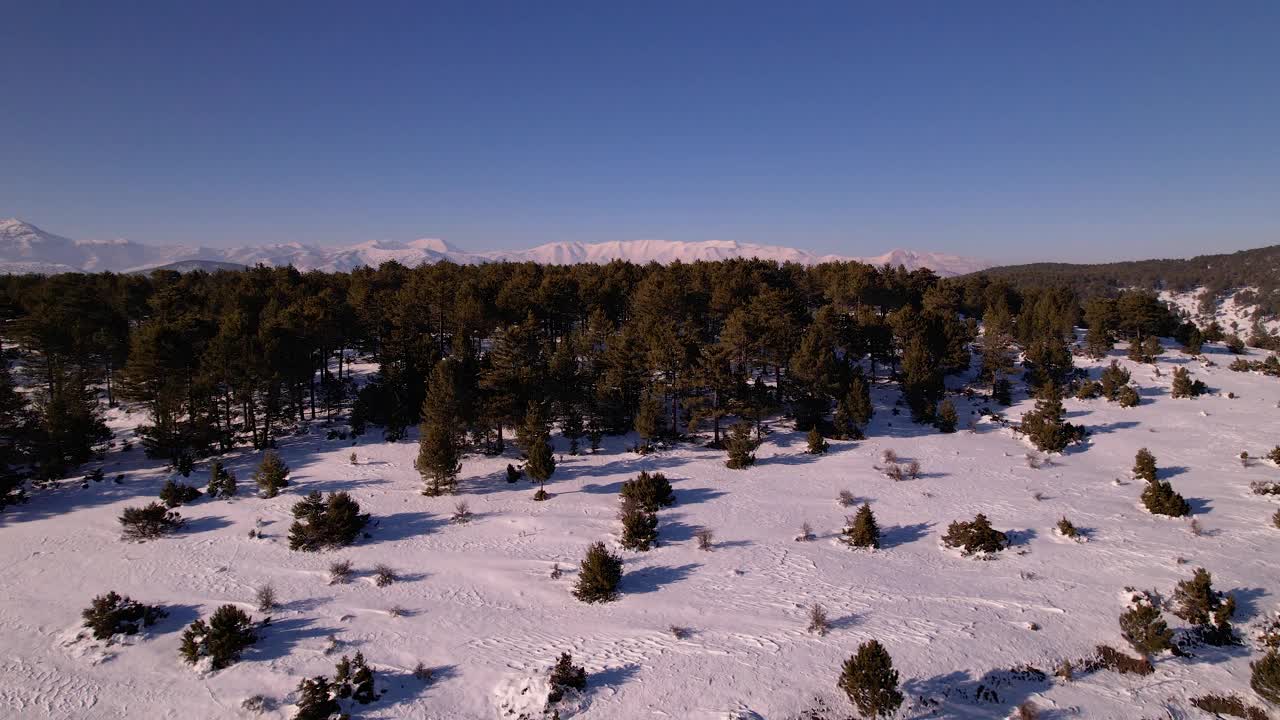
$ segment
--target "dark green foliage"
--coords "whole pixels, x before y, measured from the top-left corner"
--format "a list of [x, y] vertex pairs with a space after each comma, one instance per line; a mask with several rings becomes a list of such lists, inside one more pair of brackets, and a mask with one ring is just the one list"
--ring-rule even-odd
[[174, 531], [182, 526], [184, 522], [179, 513], [170, 510], [160, 503], [154, 502], [144, 507], [129, 507], [125, 509], [119, 519], [125, 539], [134, 540], [154, 539]]
[[454, 491], [457, 477], [461, 468], [461, 454], [463, 445], [462, 430], [464, 426], [459, 415], [458, 393], [455, 364], [452, 360], [445, 359], [437, 363], [431, 374], [422, 406], [418, 456], [415, 460], [415, 467], [422, 476], [425, 484], [423, 495], [435, 496]]
[[1024, 364], [1028, 368], [1027, 379], [1034, 386], [1039, 387], [1045, 385], [1063, 385], [1067, 380], [1073, 367], [1072, 356], [1065, 342], [1059, 337], [1044, 337], [1035, 341], [1026, 350]]
[[807, 444], [807, 452], [814, 455], [825, 454], [829, 448], [827, 441], [815, 425], [808, 431], [806, 440]]
[[1173, 632], [1168, 627], [1159, 608], [1144, 598], [1140, 598], [1135, 605], [1120, 615], [1119, 622], [1122, 635], [1137, 652], [1146, 655], [1157, 653], [1172, 647]]
[[345, 720], [349, 717], [341, 711], [341, 707], [336, 699], [336, 690], [325, 676], [316, 677], [302, 680], [299, 684], [297, 689], [299, 697], [296, 704], [297, 708], [291, 720]]
[[1190, 506], [1181, 495], [1175, 492], [1168, 481], [1157, 481], [1147, 483], [1142, 493], [1141, 499], [1148, 512], [1175, 517], [1181, 517], [1190, 513]]
[[350, 698], [361, 704], [369, 704], [378, 698], [375, 690], [373, 673], [366, 663], [362, 653], [357, 652], [353, 659], [343, 656], [336, 666], [335, 675], [333, 685], [334, 694], [339, 698]]
[[24, 487], [26, 478], [21, 466], [29, 459], [27, 455], [34, 430], [35, 418], [27, 406], [25, 399], [15, 389], [7, 361], [0, 357], [0, 513], [8, 506], [23, 502], [26, 498]]
[[237, 493], [237, 484], [234, 474], [224, 468], [221, 462], [215, 461], [210, 466], [210, 479], [206, 491], [210, 498], [231, 498]]
[[646, 551], [656, 542], [658, 518], [655, 512], [646, 510], [640, 502], [623, 496], [623, 501], [618, 517], [622, 524], [622, 534], [620, 540], [621, 546], [629, 550]]
[[1086, 434], [1084, 429], [1065, 421], [1065, 412], [1057, 386], [1047, 383], [1041, 387], [1034, 410], [1023, 415], [1021, 429], [1037, 448], [1044, 452], [1062, 452], [1068, 445], [1082, 441]]
[[1154, 363], [1156, 359], [1164, 350], [1156, 337], [1152, 336], [1147, 336], [1144, 340], [1139, 340], [1136, 338], [1130, 342], [1128, 358], [1136, 362]]
[[1008, 379], [1002, 377], [993, 382], [992, 393], [992, 399], [998, 404], [1006, 406], [1010, 405], [1012, 401], [1011, 396], [1012, 390], [1011, 385]]
[[1179, 581], [1172, 598], [1175, 615], [1198, 628], [1202, 640], [1213, 645], [1227, 645], [1234, 643], [1234, 635], [1230, 622], [1235, 609], [1234, 599], [1213, 589], [1211, 574], [1203, 568], [1196, 568], [1190, 580]]
[[855, 369], [850, 379], [847, 390], [838, 400], [833, 422], [838, 437], [842, 439], [861, 439], [862, 430], [870, 420], [874, 411], [870, 397], [869, 388], [860, 367]]
[[1131, 375], [1128, 370], [1120, 366], [1117, 361], [1112, 360], [1109, 366], [1103, 370], [1099, 382], [1102, 395], [1111, 401], [1118, 401], [1121, 390], [1128, 385]]
[[1085, 381], [1079, 385], [1075, 394], [1076, 399], [1086, 400], [1098, 398], [1102, 393], [1102, 387], [1100, 383], [1095, 381]]
[[944, 544], [950, 547], [963, 549], [963, 554], [970, 555], [981, 552], [991, 553], [999, 551], [1009, 546], [1009, 540], [1005, 534], [992, 528], [991, 524], [984, 514], [978, 513], [973, 521], [965, 522], [957, 521], [950, 524], [947, 532], [943, 537]]
[[896, 712], [904, 698], [898, 687], [898, 674], [893, 668], [892, 660], [886, 649], [875, 639], [860, 645], [856, 654], [845, 661], [837, 686], [846, 693], [861, 714], [867, 717], [887, 717]]
[[1101, 645], [1096, 648], [1098, 662], [1100, 666], [1117, 672], [1121, 674], [1133, 674], [1144, 676], [1152, 674], [1155, 670], [1149, 659], [1145, 656], [1134, 658], [1127, 655], [1108, 646]]
[[158, 620], [166, 616], [168, 612], [157, 606], [147, 606], [112, 591], [92, 599], [90, 607], [83, 611], [84, 627], [91, 629], [94, 637], [100, 640], [106, 639], [117, 634], [136, 634], [141, 627], [150, 627]]
[[1280, 466], [1280, 445], [1277, 445], [1268, 453], [1266, 457], [1274, 463]]
[[1060, 534], [1065, 537], [1072, 538], [1078, 537], [1079, 532], [1075, 526], [1064, 516], [1057, 522], [1057, 528]]
[[263, 496], [269, 498], [276, 497], [281, 489], [289, 485], [288, 478], [290, 470], [277, 453], [269, 451], [263, 456], [262, 462], [253, 474], [255, 482]]
[[549, 438], [549, 431], [543, 419], [541, 406], [531, 402], [527, 414], [524, 435], [527, 456], [525, 470], [532, 481], [543, 483], [551, 477], [555, 470], [556, 464]]
[[950, 399], [944, 399], [939, 405], [935, 414], [935, 425], [942, 433], [951, 433], [955, 432], [958, 421], [958, 417], [954, 405]]
[[1252, 689], [1267, 701], [1275, 705], [1280, 705], [1280, 653], [1275, 649], [1271, 649], [1260, 659], [1251, 663], [1251, 674], [1250, 685]]
[[616, 599], [618, 592], [617, 588], [622, 576], [622, 562], [619, 557], [609, 553], [603, 542], [596, 542], [590, 546], [581, 564], [573, 594], [580, 600], [588, 603], [607, 602]]
[[523, 471], [519, 470], [512, 464], [508, 463], [506, 467], [506, 479], [508, 483], [515, 483], [524, 475]]
[[547, 700], [548, 705], [554, 705], [563, 699], [566, 691], [571, 689], [580, 692], [585, 691], [587, 684], [587, 676], [583, 667], [574, 665], [570, 653], [566, 652], [561, 654], [551, 671], [549, 678], [550, 690]]
[[754, 452], [758, 444], [752, 436], [752, 431], [749, 423], [740, 421], [732, 427], [725, 441], [728, 457], [725, 466], [731, 469], [744, 469], [754, 464], [755, 460]]
[[203, 494], [196, 488], [170, 479], [165, 482], [159, 494], [159, 499], [167, 507], [172, 508], [180, 506], [198, 498]]
[[205, 657], [210, 658], [212, 670], [222, 669], [238, 661], [244, 650], [253, 645], [258, 639], [250, 617], [236, 606], [228, 604], [220, 607], [214, 612], [207, 623], [202, 619], [195, 620], [183, 633], [180, 646], [180, 655], [188, 664], [195, 664]]
[[1194, 398], [1204, 393], [1208, 389], [1202, 381], [1193, 379], [1187, 370], [1182, 367], [1177, 367], [1173, 373], [1173, 381], [1171, 391], [1172, 398]]
[[1127, 385], [1118, 390], [1116, 401], [1120, 406], [1125, 408], [1137, 406], [1140, 402], [1140, 396], [1136, 389], [1131, 385]]
[[1242, 718], [1246, 720], [1268, 720], [1267, 714], [1260, 708], [1248, 706], [1240, 696], [1230, 695], [1225, 696], [1211, 694], [1202, 696], [1191, 698], [1190, 703], [1197, 708], [1217, 716], [1230, 716]]
[[370, 515], [360, 513], [360, 505], [345, 492], [331, 493], [325, 500], [319, 492], [313, 492], [293, 506], [292, 511], [296, 520], [289, 530], [289, 545], [292, 550], [312, 551], [349, 545], [357, 539], [370, 519]]
[[662, 430], [663, 412], [660, 402], [653, 392], [646, 392], [642, 398], [637, 410], [634, 425], [639, 441], [639, 447], [642, 452], [648, 452], [651, 448], [653, 440], [659, 436]]
[[647, 512], [655, 512], [663, 507], [668, 507], [675, 504], [675, 498], [671, 484], [662, 473], [656, 472], [651, 474], [643, 470], [636, 478], [623, 482], [620, 492], [621, 497], [625, 500], [630, 499], [636, 501]]
[[843, 532], [843, 541], [854, 547], [880, 548], [880, 531], [872, 511], [868, 503], [864, 503], [859, 509], [854, 516], [848, 519], [847, 524]]
[[1147, 482], [1155, 482], [1157, 478], [1157, 473], [1156, 460], [1154, 455], [1145, 447], [1136, 452], [1135, 463], [1132, 471], [1135, 478], [1143, 480]]

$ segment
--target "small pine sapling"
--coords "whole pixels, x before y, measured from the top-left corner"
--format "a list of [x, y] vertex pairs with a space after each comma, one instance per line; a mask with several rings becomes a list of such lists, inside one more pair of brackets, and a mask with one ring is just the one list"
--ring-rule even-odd
[[808, 608], [808, 617], [809, 623], [807, 627], [807, 632], [815, 634], [819, 636], [825, 636], [830, 629], [830, 623], [825, 609], [819, 603], [815, 603]]
[[581, 564], [573, 594], [581, 601], [589, 603], [609, 602], [616, 599], [622, 574], [622, 562], [619, 557], [608, 552], [603, 542], [596, 542], [590, 546]]
[[859, 646], [857, 653], [845, 661], [837, 686], [845, 692], [861, 714], [867, 717], [888, 717], [898, 710], [904, 698], [898, 687], [898, 674], [893, 668], [892, 660], [886, 649], [877, 640], [871, 640]]
[[848, 518], [846, 527], [843, 531], [842, 540], [853, 547], [869, 548], [878, 549], [880, 545], [880, 531], [872, 511], [868, 503], [864, 503], [853, 517]]
[[580, 692], [585, 691], [587, 684], [587, 676], [584, 668], [573, 664], [571, 653], [566, 652], [561, 654], [550, 673], [549, 680], [550, 690], [547, 700], [548, 705], [553, 705], [561, 701], [569, 690]]

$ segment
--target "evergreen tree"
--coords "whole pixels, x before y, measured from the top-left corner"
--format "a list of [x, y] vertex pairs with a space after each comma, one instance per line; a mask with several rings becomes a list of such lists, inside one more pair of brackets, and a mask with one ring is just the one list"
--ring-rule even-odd
[[289, 485], [288, 477], [290, 470], [277, 453], [268, 450], [264, 455], [260, 464], [252, 476], [263, 497], [269, 498], [276, 497], [281, 489]]
[[1042, 386], [1033, 411], [1024, 414], [1022, 418], [1021, 429], [1037, 448], [1044, 452], [1061, 452], [1070, 444], [1081, 441], [1086, 434], [1084, 428], [1065, 422], [1065, 412], [1057, 386], [1051, 383], [1047, 383]]
[[1194, 398], [1204, 393], [1207, 389], [1205, 385], [1202, 381], [1193, 379], [1188, 371], [1183, 367], [1176, 367], [1173, 373], [1173, 380], [1171, 394], [1173, 398]]
[[815, 426], [808, 431], [806, 440], [807, 442], [807, 452], [814, 455], [826, 453], [829, 447], [827, 442], [818, 428]]
[[235, 476], [218, 461], [214, 461], [210, 466], [210, 479], [205, 493], [211, 498], [215, 499], [220, 498], [225, 499], [235, 496], [237, 489]]
[[336, 665], [334, 681], [332, 687], [337, 698], [350, 698], [361, 704], [369, 704], [378, 698], [375, 691], [373, 671], [367, 665], [362, 653], [357, 652], [353, 660], [344, 655]]
[[622, 524], [621, 546], [629, 550], [642, 551], [647, 551], [652, 544], [656, 544], [658, 522], [656, 513], [645, 509], [639, 501], [623, 496], [621, 508], [618, 517]]
[[898, 687], [898, 674], [893, 668], [892, 660], [886, 649], [875, 639], [860, 645], [856, 654], [845, 661], [840, 679], [837, 684], [846, 694], [862, 715], [869, 717], [887, 717], [896, 712], [904, 698]]
[[1181, 495], [1175, 492], [1168, 481], [1162, 481], [1158, 480], [1147, 484], [1141, 495], [1141, 500], [1149, 512], [1174, 517], [1181, 517], [1190, 514], [1190, 506]]
[[160, 503], [154, 502], [144, 507], [126, 507], [119, 519], [125, 539], [134, 540], [153, 539], [174, 531], [183, 525], [184, 521], [178, 513], [170, 510]]
[[15, 389], [7, 362], [0, 358], [0, 513], [8, 506], [23, 502], [26, 498], [24, 487], [25, 479], [22, 467], [26, 462], [34, 423], [34, 419], [23, 398]]
[[580, 692], [585, 691], [587, 684], [585, 669], [581, 666], [574, 665], [571, 654], [566, 652], [561, 654], [556, 664], [551, 671], [549, 679], [550, 690], [547, 701], [548, 705], [553, 705], [562, 700], [566, 691], [570, 689]]
[[1268, 651], [1260, 660], [1251, 663], [1251, 677], [1250, 684], [1251, 688], [1267, 701], [1276, 705], [1280, 705], [1280, 651], [1274, 648]]
[[725, 443], [729, 455], [725, 466], [731, 469], [744, 469], [752, 465], [755, 460], [754, 452], [758, 444], [751, 434], [751, 429], [748, 423], [740, 421], [733, 426]]
[[1173, 632], [1168, 627], [1159, 608], [1146, 599], [1139, 599], [1134, 606], [1122, 613], [1119, 619], [1119, 623], [1123, 637], [1131, 644], [1136, 651], [1145, 655], [1153, 654], [1171, 648]]
[[1203, 568], [1196, 568], [1191, 579], [1180, 581], [1175, 590], [1171, 601], [1175, 604], [1174, 614], [1185, 621], [1197, 627], [1203, 640], [1214, 645], [1227, 645], [1235, 641], [1230, 621], [1235, 609], [1234, 599], [1213, 589], [1211, 574]]
[[309, 679], [304, 678], [299, 684], [297, 689], [299, 697], [296, 705], [296, 711], [291, 720], [347, 720], [348, 716], [341, 711], [341, 707], [335, 698], [335, 690], [325, 676], [317, 676]]
[[931, 353], [925, 340], [919, 336], [909, 340], [902, 358], [902, 382], [903, 394], [915, 422], [929, 422], [932, 418], [934, 407], [944, 391], [941, 369], [937, 358]]
[[462, 438], [459, 430], [463, 425], [459, 413], [455, 363], [447, 358], [437, 363], [430, 376], [421, 414], [422, 420], [420, 428], [419, 450], [414, 466], [424, 479], [423, 495], [434, 496], [454, 492], [461, 467]]
[[992, 398], [996, 403], [1006, 406], [1010, 405], [1012, 401], [1011, 394], [1011, 384], [1007, 378], [1001, 377], [995, 380], [993, 384], [992, 394]]
[[863, 429], [871, 419], [873, 412], [869, 389], [860, 367], [855, 366], [846, 391], [839, 400], [833, 422], [837, 435], [841, 439], [862, 439]]
[[635, 500], [647, 512], [655, 512], [661, 508], [673, 505], [675, 500], [671, 484], [663, 474], [659, 472], [651, 474], [643, 470], [636, 478], [623, 482], [620, 493], [623, 500]]
[[1047, 385], [1061, 386], [1067, 382], [1073, 367], [1073, 361], [1069, 348], [1060, 336], [1046, 336], [1036, 340], [1028, 346], [1025, 354], [1024, 365], [1027, 369], [1027, 379], [1030, 384], [1036, 387]]
[[195, 664], [205, 657], [210, 658], [212, 670], [220, 670], [238, 661], [245, 649], [253, 645], [258, 639], [250, 617], [234, 605], [227, 604], [220, 607], [212, 615], [207, 623], [198, 617], [183, 633], [180, 646], [180, 654], [187, 663]]
[[200, 490], [180, 482], [169, 479], [164, 483], [158, 496], [159, 500], [168, 508], [177, 507], [199, 498], [202, 494]]
[[1186, 354], [1191, 355], [1199, 355], [1202, 351], [1204, 338], [1200, 330], [1194, 326], [1189, 329], [1185, 338], [1182, 343], [1183, 345], [1182, 351]]
[[950, 399], [944, 399], [939, 405], [935, 415], [935, 425], [942, 433], [951, 433], [955, 432], [958, 421], [957, 413], [953, 403]]
[[868, 503], [864, 503], [853, 517], [849, 518], [846, 527], [843, 531], [843, 541], [854, 547], [880, 548], [880, 531], [872, 511]]
[[972, 522], [955, 521], [950, 524], [947, 532], [943, 537], [944, 544], [949, 547], [962, 548], [964, 556], [981, 552], [986, 553], [997, 552], [1009, 546], [1009, 541], [1005, 533], [995, 530], [984, 514], [978, 513]]
[[653, 392], [646, 391], [642, 397], [635, 418], [635, 430], [639, 439], [639, 448], [641, 452], [649, 452], [652, 448], [652, 443], [660, 434], [662, 430], [663, 412], [660, 402]]
[[1131, 385], [1125, 385], [1119, 391], [1117, 395], [1117, 404], [1122, 408], [1134, 407], [1140, 403], [1140, 396], [1135, 388]]
[[159, 607], [147, 606], [112, 591], [92, 599], [90, 607], [82, 612], [85, 627], [90, 629], [97, 640], [104, 640], [116, 634], [134, 635], [143, 627], [149, 627], [162, 618], [167, 616], [167, 612]]
[[580, 600], [587, 603], [608, 602], [616, 599], [618, 594], [617, 588], [622, 576], [622, 562], [619, 557], [608, 552], [603, 542], [596, 542], [589, 547], [581, 564], [573, 594]]
[[296, 521], [290, 526], [289, 537], [290, 549], [315, 552], [322, 549], [350, 545], [358, 538], [370, 520], [370, 515], [360, 513], [360, 505], [345, 492], [332, 493], [325, 499], [317, 490], [298, 502], [291, 508]]
[[569, 441], [569, 455], [579, 455], [580, 441], [586, 434], [585, 421], [577, 403], [564, 401], [559, 404], [560, 410], [559, 414], [560, 418], [561, 434]]
[[1131, 377], [1129, 371], [1121, 367], [1116, 360], [1112, 360], [1109, 366], [1103, 370], [1100, 380], [1102, 394], [1110, 401], [1116, 401], [1122, 389], [1127, 387]]
[[1145, 447], [1136, 452], [1135, 459], [1135, 463], [1132, 471], [1135, 478], [1144, 480], [1149, 483], [1157, 481], [1157, 471], [1156, 460], [1154, 455]]

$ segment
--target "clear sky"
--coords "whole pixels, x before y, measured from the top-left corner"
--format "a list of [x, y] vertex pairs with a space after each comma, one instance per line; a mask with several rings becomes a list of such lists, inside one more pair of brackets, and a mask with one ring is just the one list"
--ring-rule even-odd
[[324, 244], [437, 236], [468, 249], [520, 248], [557, 240], [734, 239], [849, 254], [872, 254], [900, 246], [1009, 260], [1098, 260], [1215, 252], [1280, 243], [1280, 2], [954, 2], [608, 2], [252, 2], [9, 2], [0, 3], [0, 217], [17, 216], [69, 237], [224, 245], [298, 241]]

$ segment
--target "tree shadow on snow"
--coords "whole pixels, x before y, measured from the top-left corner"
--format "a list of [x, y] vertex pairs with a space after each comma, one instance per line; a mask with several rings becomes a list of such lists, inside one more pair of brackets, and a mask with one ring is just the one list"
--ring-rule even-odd
[[189, 517], [184, 519], [185, 521], [182, 527], [182, 532], [187, 533], [206, 532], [230, 527], [231, 523], [222, 516], [205, 516], [196, 518]]
[[247, 654], [246, 660], [272, 660], [284, 658], [291, 654], [294, 648], [303, 642], [312, 638], [322, 638], [337, 632], [333, 628], [314, 626], [312, 618], [300, 617], [296, 618], [273, 619], [271, 623], [258, 631], [259, 640]]
[[1259, 613], [1258, 601], [1269, 594], [1264, 588], [1235, 588], [1226, 593], [1234, 598], [1236, 603], [1236, 609], [1233, 619], [1236, 623], [1250, 621]]
[[658, 591], [663, 587], [684, 580], [694, 570], [701, 566], [697, 564], [687, 564], [679, 566], [666, 566], [648, 567], [625, 573], [623, 579], [623, 591], [628, 594], [644, 594]]
[[[1118, 422], [1105, 423], [1094, 425], [1090, 425], [1086, 428], [1090, 434], [1109, 434], [1121, 430], [1134, 428], [1141, 424], [1136, 421], [1116, 421]], [[1082, 447], [1079, 445], [1072, 445], [1069, 449]]]
[[888, 549], [908, 544], [926, 537], [933, 526], [931, 523], [924, 522], [915, 524], [891, 526], [884, 528], [881, 533], [881, 549]]
[[592, 672], [589, 679], [589, 686], [594, 688], [605, 687], [618, 688], [638, 674], [641, 668], [639, 664], [628, 664], [623, 666], [608, 668]]
[[[904, 694], [928, 700], [935, 711], [946, 717], [1002, 717], [1009, 707], [1018, 705], [1036, 694], [1044, 692], [1052, 687], [1052, 679], [1042, 671], [1028, 667], [1015, 669], [1000, 669], [988, 671], [978, 678], [971, 678], [966, 671], [956, 671], [923, 679], [910, 679], [901, 684]], [[983, 712], [973, 713], [974, 708], [986, 708]]]
[[1157, 469], [1157, 477], [1160, 479], [1165, 479], [1183, 474], [1189, 471], [1189, 468], [1182, 466], [1172, 466], [1168, 467], [1162, 467]]
[[1205, 498], [1188, 497], [1184, 498], [1190, 507], [1190, 515], [1203, 515], [1208, 513], [1212, 508], [1212, 501]]
[[432, 687], [457, 675], [456, 665], [445, 665], [428, 668], [432, 674], [430, 680], [424, 682], [411, 672], [388, 672], [378, 668], [377, 674], [384, 681], [378, 685], [384, 690], [378, 700], [379, 704], [385, 703], [390, 708], [402, 703], [411, 703], [428, 693]]
[[373, 543], [390, 542], [429, 535], [439, 530], [446, 524], [444, 520], [424, 512], [403, 512], [374, 518], [366, 530], [372, 537]]
[[690, 488], [684, 489], [677, 487], [675, 488], [676, 504], [677, 507], [684, 505], [692, 505], [716, 499], [726, 494], [724, 491], [711, 488]]

